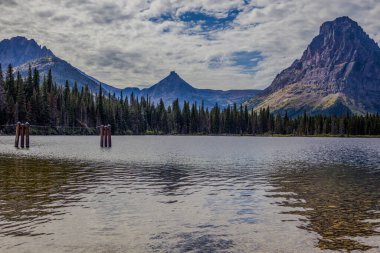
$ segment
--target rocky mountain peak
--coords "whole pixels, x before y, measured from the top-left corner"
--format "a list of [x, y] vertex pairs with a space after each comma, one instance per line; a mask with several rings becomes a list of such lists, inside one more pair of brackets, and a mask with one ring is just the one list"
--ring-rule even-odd
[[18, 66], [23, 64], [31, 60], [48, 57], [54, 57], [54, 54], [50, 50], [45, 47], [40, 47], [35, 40], [26, 38], [21, 36], [17, 36], [10, 39], [5, 39], [0, 42], [0, 63], [4, 65], [12, 64], [14, 66]]
[[343, 17], [339, 17], [332, 21], [328, 21], [322, 24], [320, 28], [320, 34], [330, 34], [333, 32], [337, 31], [341, 31], [349, 29], [360, 30], [364, 32], [362, 28], [358, 25], [358, 23], [347, 16], [341, 16]]
[[352, 92], [359, 89], [363, 86], [372, 89], [379, 89], [378, 84], [380, 77], [380, 49], [376, 42], [369, 37], [359, 25], [348, 17], [340, 17], [334, 20], [326, 22], [322, 24], [319, 35], [315, 37], [305, 51], [300, 59], [295, 61], [291, 66], [280, 73], [275, 79], [272, 84], [267, 90], [267, 92], [272, 92], [293, 83], [312, 84], [321, 87], [332, 92], [341, 92], [343, 91]]
[[300, 59], [294, 61], [292, 65], [278, 74], [269, 87], [265, 89], [261, 96], [248, 102], [251, 106], [262, 107], [269, 106], [274, 110], [291, 112], [295, 115], [304, 111], [315, 113], [345, 113], [349, 111], [356, 113], [373, 112], [379, 112], [380, 90], [380, 49], [377, 43], [354, 21], [348, 17], [339, 17], [334, 20], [323, 23], [320, 28], [320, 32], [311, 42]]

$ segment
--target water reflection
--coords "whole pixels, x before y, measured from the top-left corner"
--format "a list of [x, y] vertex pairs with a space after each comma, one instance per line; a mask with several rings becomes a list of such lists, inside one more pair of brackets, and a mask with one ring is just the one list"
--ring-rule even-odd
[[272, 183], [278, 188], [272, 191], [279, 194], [273, 194], [272, 197], [281, 197], [286, 199], [277, 204], [288, 207], [292, 210], [284, 213], [299, 215], [306, 218], [303, 225], [300, 228], [315, 232], [321, 236], [318, 240], [317, 246], [321, 249], [338, 250], [368, 250], [374, 246], [366, 244], [362, 239], [366, 237], [380, 235], [379, 229], [380, 221], [380, 171], [373, 168], [356, 167], [345, 165], [328, 166], [320, 165], [316, 167], [305, 164], [293, 164], [289, 166], [278, 167], [272, 177]]
[[380, 243], [379, 233], [380, 177], [380, 143], [375, 140], [300, 138], [247, 138], [213, 137], [123, 137], [116, 139], [112, 150], [99, 150], [97, 137], [39, 137], [31, 150], [14, 150], [12, 138], [0, 139], [0, 252], [217, 252], [320, 252], [324, 250], [365, 250], [376, 252]]
[[42, 235], [34, 232], [34, 228], [39, 224], [49, 222], [54, 219], [59, 219], [64, 213], [63, 207], [73, 205], [77, 203], [81, 200], [80, 194], [89, 188], [84, 185], [78, 185], [77, 183], [82, 181], [83, 173], [78, 173], [78, 168], [74, 166], [70, 166], [66, 163], [51, 162], [44, 160], [28, 159], [0, 158], [0, 227], [1, 225], [0, 234], [16, 236], [33, 236]]

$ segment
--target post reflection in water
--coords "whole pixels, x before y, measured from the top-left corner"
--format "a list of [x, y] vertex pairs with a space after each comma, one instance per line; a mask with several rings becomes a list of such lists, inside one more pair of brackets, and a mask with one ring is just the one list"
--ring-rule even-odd
[[306, 164], [292, 164], [291, 166], [285, 167], [278, 167], [272, 177], [271, 181], [276, 188], [273, 192], [274, 194], [268, 196], [285, 198], [285, 200], [278, 202], [279, 205], [291, 208], [291, 210], [283, 213], [305, 216], [304, 223], [300, 228], [315, 232], [320, 235], [317, 245], [320, 249], [339, 250], [367, 250], [373, 247], [360, 240], [369, 236], [379, 236], [380, 214], [380, 171], [358, 167], [350, 167], [346, 165], [330, 166], [318, 165], [320, 166], [309, 166]]

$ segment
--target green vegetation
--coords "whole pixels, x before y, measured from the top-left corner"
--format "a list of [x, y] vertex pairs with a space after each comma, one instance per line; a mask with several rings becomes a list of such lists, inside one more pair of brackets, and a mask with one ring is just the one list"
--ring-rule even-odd
[[[95, 127], [101, 124], [111, 124], [113, 134], [207, 134], [220, 135], [224, 134], [241, 135], [270, 135], [274, 134], [300, 136], [325, 136], [380, 135], [380, 115], [368, 115], [362, 116], [351, 115], [339, 116], [309, 116], [305, 114], [296, 118], [290, 118], [286, 115], [272, 114], [268, 108], [261, 109], [257, 112], [236, 104], [223, 109], [216, 105], [210, 110], [201, 105], [185, 102], [181, 106], [177, 98], [171, 105], [166, 106], [162, 100], [156, 105], [144, 97], [138, 98], [134, 96], [117, 98], [114, 94], [104, 94], [101, 86], [96, 96], [87, 86], [79, 89], [76, 83], [72, 89], [67, 81], [64, 87], [54, 84], [51, 71], [40, 81], [40, 76], [37, 69], [32, 70], [29, 66], [29, 74], [24, 80], [19, 73], [14, 74], [10, 64], [4, 81], [0, 65], [0, 125], [13, 124], [18, 121], [27, 121], [33, 125], [31, 133], [38, 134], [97, 134]], [[0, 132], [7, 133], [12, 130], [0, 126]]]

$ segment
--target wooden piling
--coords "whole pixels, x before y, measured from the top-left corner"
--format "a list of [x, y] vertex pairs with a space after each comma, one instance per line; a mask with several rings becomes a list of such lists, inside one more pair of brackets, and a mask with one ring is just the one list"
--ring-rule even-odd
[[104, 145], [104, 127], [102, 124], [100, 127], [100, 147], [103, 147]]
[[111, 130], [111, 125], [107, 124], [109, 125], [101, 125], [100, 128], [100, 147], [112, 147]]
[[18, 148], [19, 146], [20, 130], [21, 123], [19, 122], [17, 122], [16, 127], [15, 142], [15, 147]]
[[25, 144], [25, 125], [23, 124], [22, 123], [20, 127], [21, 139], [21, 148], [24, 148], [25, 147], [24, 142]]
[[26, 148], [29, 148], [30, 146], [30, 137], [29, 139], [30, 131], [30, 124], [27, 122], [26, 122], [24, 127], [25, 129], [25, 144]]
[[105, 147], [108, 147], [108, 137], [107, 139], [108, 131], [108, 125], [107, 125], [103, 128], [105, 128], [104, 135], [104, 139]]
[[111, 147], [112, 147], [111, 132], [111, 125], [108, 125], [107, 135], [108, 141], [108, 146]]

